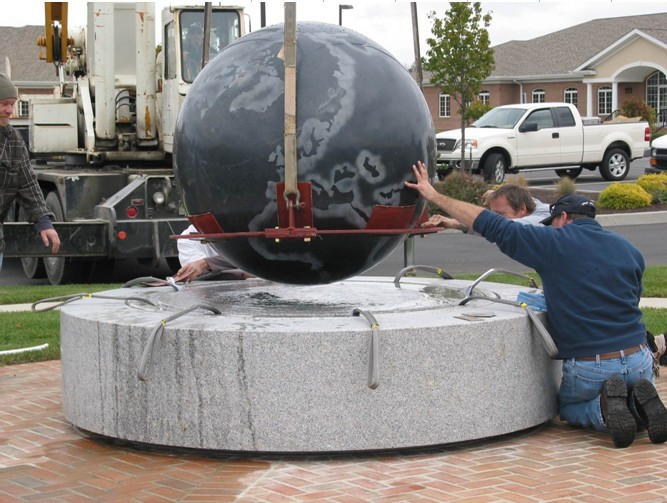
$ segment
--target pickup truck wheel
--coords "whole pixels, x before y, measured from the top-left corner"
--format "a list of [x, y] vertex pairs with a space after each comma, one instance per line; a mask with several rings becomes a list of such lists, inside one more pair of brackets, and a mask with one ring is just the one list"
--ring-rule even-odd
[[608, 181], [619, 181], [624, 179], [628, 175], [630, 166], [630, 161], [628, 156], [625, 151], [614, 147], [606, 152], [600, 165], [600, 173], [603, 178]]
[[483, 173], [484, 179], [487, 183], [496, 184], [500, 184], [503, 182], [505, 175], [506, 164], [504, 156], [500, 154], [494, 153], [488, 156], [484, 162]]
[[562, 178], [566, 177], [571, 179], [573, 180], [577, 178], [582, 172], [583, 168], [573, 168], [569, 169], [564, 169], [556, 170], [556, 174], [560, 177]]
[[[21, 257], [22, 268], [25, 276], [29, 279], [41, 279], [46, 278], [46, 272], [44, 263], [42, 258], [38, 257]], [[18, 212], [18, 222], [27, 222], [26, 211], [21, 205]]]
[[[68, 284], [80, 282], [85, 268], [74, 258], [49, 256], [43, 259], [47, 277], [52, 285], [64, 284]], [[54, 215], [56, 222], [64, 221], [64, 212], [58, 196], [56, 192], [50, 192], [45, 199], [46, 205]]]

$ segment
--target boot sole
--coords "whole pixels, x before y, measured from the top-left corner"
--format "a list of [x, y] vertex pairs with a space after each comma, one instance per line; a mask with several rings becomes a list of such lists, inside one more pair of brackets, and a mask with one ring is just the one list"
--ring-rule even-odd
[[664, 443], [667, 439], [667, 410], [660, 399], [656, 389], [648, 380], [641, 380], [633, 388], [633, 393], [636, 403], [641, 409], [642, 415], [647, 424], [647, 430], [650, 441], [655, 444]]
[[605, 383], [603, 392], [606, 394], [607, 408], [606, 426], [612, 437], [615, 446], [621, 448], [627, 447], [634, 441], [636, 430], [636, 423], [634, 417], [628, 408], [627, 403], [627, 387], [624, 380], [620, 378], [610, 378]]

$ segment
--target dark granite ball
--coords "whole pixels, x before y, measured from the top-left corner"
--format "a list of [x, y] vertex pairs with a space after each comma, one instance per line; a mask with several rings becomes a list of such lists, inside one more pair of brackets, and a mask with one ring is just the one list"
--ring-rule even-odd
[[[422, 159], [432, 169], [435, 165], [435, 136], [431, 116], [421, 90], [407, 70], [386, 50], [360, 34], [340, 26], [321, 23], [297, 23], [297, 169], [299, 182], [309, 182], [312, 193], [312, 222], [317, 230], [357, 230], [366, 228], [375, 207], [408, 207], [409, 218], [398, 227], [414, 226], [425, 205], [412, 190], [404, 188], [404, 181], [414, 178], [410, 166]], [[202, 70], [189, 91], [179, 115], [175, 136], [174, 159], [177, 179], [188, 215], [212, 213], [226, 233], [270, 230], [278, 226], [276, 184], [284, 181], [284, 63], [280, 56], [284, 40], [283, 25], [276, 25], [251, 33], [224, 49]], [[306, 243], [303, 239], [274, 240], [263, 237], [240, 237], [213, 243], [219, 253], [241, 269], [266, 279], [293, 284], [322, 284], [341, 280], [365, 271], [386, 257], [401, 243], [407, 235], [337, 234], [320, 236]]]

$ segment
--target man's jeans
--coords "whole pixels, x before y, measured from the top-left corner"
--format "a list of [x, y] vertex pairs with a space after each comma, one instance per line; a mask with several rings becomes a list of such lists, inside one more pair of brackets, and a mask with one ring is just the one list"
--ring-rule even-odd
[[623, 378], [629, 387], [641, 379], [646, 379], [654, 383], [653, 376], [653, 358], [649, 348], [644, 344], [641, 351], [616, 359], [589, 361], [569, 359], [563, 361], [563, 374], [559, 394], [560, 418], [572, 425], [594, 429], [598, 431], [606, 431], [600, 407], [600, 394], [607, 379], [616, 376]]

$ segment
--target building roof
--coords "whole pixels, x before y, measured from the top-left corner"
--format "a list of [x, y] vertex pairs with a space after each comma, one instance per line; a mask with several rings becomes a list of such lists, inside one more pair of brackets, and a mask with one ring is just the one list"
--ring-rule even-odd
[[[59, 80], [54, 65], [39, 59], [40, 49], [37, 45], [37, 39], [45, 34], [44, 26], [4, 27], [0, 26], [0, 72], [6, 73], [6, 58], [8, 58], [11, 66], [11, 80], [16, 84], [42, 82], [46, 84], [51, 84]], [[41, 54], [45, 55], [45, 49], [41, 47]]]
[[491, 79], [501, 77], [551, 76], [568, 74], [603, 51], [623, 37], [636, 30], [660, 42], [667, 44], [667, 12], [644, 15], [597, 19], [526, 41], [512, 41], [493, 47], [495, 55], [495, 68], [490, 77]]

